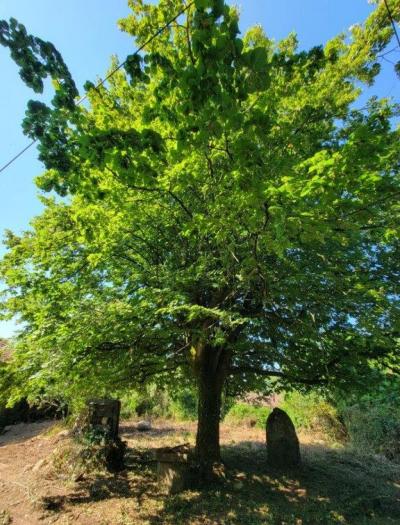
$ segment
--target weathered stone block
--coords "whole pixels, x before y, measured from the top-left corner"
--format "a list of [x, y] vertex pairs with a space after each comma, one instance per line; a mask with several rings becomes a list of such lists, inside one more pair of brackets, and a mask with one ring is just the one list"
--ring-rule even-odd
[[88, 402], [88, 423], [89, 427], [100, 428], [107, 434], [110, 439], [116, 440], [118, 436], [120, 410], [121, 404], [119, 400], [107, 399], [96, 399]]
[[164, 448], [156, 450], [155, 456], [157, 463], [157, 475], [159, 484], [162, 491], [171, 494], [175, 494], [191, 487], [193, 483], [193, 472], [189, 458], [189, 447], [186, 445], [182, 445], [174, 448]]
[[267, 452], [268, 463], [272, 466], [277, 467], [292, 467], [297, 466], [301, 463], [299, 441], [293, 424], [287, 413], [278, 408], [274, 409], [267, 419], [266, 430]]
[[105, 458], [104, 459], [105, 465], [109, 471], [114, 472], [119, 471], [124, 469], [124, 457], [126, 445], [118, 436], [119, 426], [120, 409], [121, 405], [119, 400], [107, 399], [96, 399], [88, 402], [88, 411], [87, 428], [91, 430], [100, 431], [100, 443], [94, 444], [93, 453]]

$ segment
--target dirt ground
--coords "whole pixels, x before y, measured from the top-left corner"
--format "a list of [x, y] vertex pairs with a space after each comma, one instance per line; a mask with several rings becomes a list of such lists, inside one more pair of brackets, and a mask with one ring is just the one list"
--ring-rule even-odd
[[114, 475], [81, 476], [75, 480], [55, 474], [49, 466], [50, 458], [70, 440], [66, 432], [59, 423], [42, 422], [13, 425], [0, 438], [0, 525], [78, 524], [83, 525], [154, 525], [158, 524], [223, 525], [258, 525], [371, 524], [400, 524], [400, 467], [372, 457], [367, 463], [344, 451], [334, 449], [321, 442], [301, 436], [303, 467], [298, 471], [286, 474], [269, 471], [265, 464], [265, 437], [262, 429], [233, 427], [222, 425], [221, 434], [225, 462], [231, 474], [225, 486], [204, 491], [186, 491], [176, 496], [165, 496], [160, 493], [153, 466], [135, 463], [137, 455], [156, 447], [194, 442], [195, 424], [172, 424], [168, 422], [154, 422], [152, 431], [138, 432], [135, 422], [123, 422], [120, 428], [121, 437], [128, 443], [127, 470]]
[[[66, 516], [44, 516], [40, 502], [43, 497], [51, 497], [62, 501], [71, 495], [72, 483], [59, 483], [60, 480], [42, 475], [46, 462], [56, 447], [67, 439], [66, 432], [56, 423], [46, 421], [33, 423], [23, 423], [10, 426], [4, 434], [0, 436], [0, 525], [34, 525], [48, 523], [76, 523], [89, 524], [102, 523], [110, 509], [96, 511], [85, 508], [83, 514], [79, 512], [68, 512]], [[192, 441], [196, 425], [189, 423], [172, 426], [160, 421], [156, 428], [148, 432], [137, 432], [134, 422], [124, 422], [120, 428], [121, 438], [128, 443], [128, 448], [139, 444], [141, 449], [152, 448], [171, 444], [171, 436], [177, 437], [176, 444]], [[221, 433], [221, 442], [242, 440], [242, 430], [222, 428]], [[247, 438], [261, 445], [263, 440], [263, 432], [259, 429], [248, 429], [246, 433]], [[120, 499], [120, 487], [117, 487], [116, 500]]]
[[38, 423], [20, 424], [11, 426], [7, 432], [0, 436], [0, 511], [4, 512], [0, 516], [0, 524], [5, 525], [9, 523], [26, 525], [31, 524], [43, 523], [40, 519], [40, 514], [33, 510], [34, 497], [33, 493], [36, 482], [36, 473], [40, 467], [40, 462], [49, 456], [54, 446], [54, 439], [46, 439], [41, 435], [53, 424], [49, 422], [42, 422]]

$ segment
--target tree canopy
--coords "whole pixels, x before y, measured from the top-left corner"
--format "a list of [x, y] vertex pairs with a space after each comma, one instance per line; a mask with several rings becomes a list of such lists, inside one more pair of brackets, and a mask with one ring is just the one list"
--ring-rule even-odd
[[[24, 81], [40, 93], [42, 78], [51, 75], [56, 93], [51, 106], [31, 100], [23, 125], [26, 135], [39, 141], [39, 156], [47, 169], [37, 180], [45, 210], [22, 236], [7, 232], [8, 251], [1, 264], [1, 274], [7, 286], [3, 301], [4, 315], [17, 315], [24, 322], [14, 356], [15, 397], [27, 393], [36, 397], [53, 391], [68, 396], [124, 390], [155, 377], [176, 385], [196, 380], [199, 388], [199, 426], [197, 446], [200, 455], [218, 459], [218, 422], [220, 397], [224, 386], [232, 393], [248, 389], [347, 384], [365, 380], [366, 373], [377, 366], [399, 370], [396, 342], [399, 334], [399, 237], [400, 151], [399, 130], [393, 123], [400, 109], [392, 100], [372, 98], [364, 107], [357, 107], [363, 84], [371, 85], [379, 71], [379, 58], [393, 35], [393, 26], [382, 1], [363, 24], [321, 46], [300, 52], [294, 33], [276, 44], [257, 26], [240, 38], [237, 10], [218, 0], [160, 0], [157, 5], [130, 0], [131, 13], [119, 26], [134, 37], [138, 46], [148, 41], [174, 13], [184, 12], [139, 53], [128, 57], [122, 69], [114, 58], [107, 85], [85, 84], [88, 103], [76, 105], [77, 89], [59, 53], [49, 44], [29, 35], [14, 19], [0, 24], [0, 42], [10, 47]], [[389, 2], [394, 20], [400, 19], [400, 4]]]

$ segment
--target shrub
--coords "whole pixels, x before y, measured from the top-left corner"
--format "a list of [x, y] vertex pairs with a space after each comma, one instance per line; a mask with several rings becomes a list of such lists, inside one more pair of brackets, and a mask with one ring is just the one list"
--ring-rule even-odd
[[128, 419], [137, 416], [137, 407], [140, 401], [140, 395], [136, 392], [130, 392], [132, 393], [122, 396], [120, 400], [121, 402], [121, 418]]
[[193, 389], [185, 388], [173, 394], [170, 404], [169, 411], [172, 417], [179, 420], [195, 420], [197, 417], [197, 397]]
[[266, 420], [271, 410], [269, 407], [261, 406], [255, 406], [247, 404], [248, 403], [238, 402], [233, 405], [230, 409], [226, 415], [224, 420], [228, 423], [237, 424], [244, 424], [248, 426], [256, 426], [260, 428], [265, 427]]
[[295, 425], [296, 429], [300, 428], [311, 432], [320, 434], [332, 441], [344, 441], [347, 437], [347, 432], [342, 419], [337, 409], [330, 403], [320, 395], [315, 393], [303, 394], [297, 392], [293, 392], [289, 394], [286, 394], [283, 402], [280, 407], [287, 412]]
[[183, 388], [176, 391], [169, 391], [165, 389], [161, 389], [154, 385], [149, 385], [141, 392], [133, 392], [121, 398], [121, 418], [140, 417], [152, 417], [171, 418], [179, 420], [194, 420], [197, 416], [197, 398], [193, 389], [187, 388]]
[[[307, 395], [295, 392], [285, 395], [284, 399], [280, 404], [280, 408], [286, 411], [291, 418], [297, 430], [303, 429], [322, 435], [330, 440], [343, 441], [346, 437], [346, 431], [336, 408], [322, 397], [316, 394], [309, 394]], [[237, 402], [230, 409], [225, 418], [225, 422], [236, 424], [245, 424], [249, 426], [256, 426], [260, 428], [264, 428], [268, 416], [272, 410], [269, 406], [262, 406], [241, 402]]]
[[[296, 393], [286, 394], [284, 400], [280, 403], [280, 407], [288, 413], [297, 429], [302, 428], [327, 434], [331, 437], [340, 433], [338, 429], [343, 427], [339, 421], [336, 411], [334, 407], [316, 395], [307, 395]], [[225, 418], [225, 422], [237, 424], [245, 424], [262, 428], [265, 426], [268, 416], [272, 410], [270, 406], [240, 402], [236, 402], [229, 410]]]
[[158, 388], [155, 384], [149, 384], [140, 391], [133, 391], [128, 394], [121, 397], [121, 417], [126, 419], [133, 417], [147, 417], [151, 416], [156, 417], [168, 417], [170, 414], [169, 404], [170, 406], [170, 400], [167, 392]]
[[360, 451], [381, 454], [389, 459], [400, 463], [400, 411], [398, 407], [394, 407], [376, 402], [363, 403], [363, 402], [342, 409], [344, 419], [349, 435], [352, 446]]

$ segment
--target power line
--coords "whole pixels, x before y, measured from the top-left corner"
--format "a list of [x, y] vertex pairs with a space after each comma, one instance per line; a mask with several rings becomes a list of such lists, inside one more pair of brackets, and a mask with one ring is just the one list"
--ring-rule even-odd
[[[136, 56], [149, 44], [156, 38], [176, 20], [190, 8], [195, 4], [194, 0], [187, 5], [176, 15], [167, 22], [159, 29], [146, 41], [141, 45], [137, 49], [131, 56]], [[31, 147], [39, 140], [37, 138], [31, 142], [4, 165], [0, 169], [0, 173], [10, 166], [10, 165], [27, 151]], [[125, 65], [127, 61], [127, 59], [120, 64], [113, 70], [102, 80], [95, 86], [96, 89], [100, 87]], [[76, 106], [78, 106], [87, 99], [89, 93], [87, 93], [76, 102]]]
[[396, 25], [392, 15], [391, 11], [387, 2], [387, 0], [384, 0], [384, 3], [389, 17], [395, 34], [399, 47], [400, 45], [400, 39], [399, 35], [397, 31]]
[[21, 156], [32, 146], [36, 143], [38, 139], [36, 139], [31, 142], [23, 149], [18, 153], [11, 159], [0, 169], [0, 173], [13, 163], [16, 160]]
[[[144, 43], [138, 48], [132, 56], [136, 56], [149, 44], [163, 32], [167, 28], [178, 18], [187, 11], [190, 7], [194, 5], [194, 0], [182, 9], [177, 15], [172, 18], [163, 26], [155, 33]], [[101, 86], [119, 70], [126, 64], [127, 60], [123, 62], [113, 70], [101, 81], [95, 86], [97, 88]], [[87, 98], [88, 94], [86, 93], [77, 103], [78, 106], [80, 104]]]
[[[178, 18], [194, 5], [194, 0], [193, 0], [163, 26], [158, 30], [131, 55], [136, 56], [150, 43], [156, 38]], [[26, 146], [5, 164], [0, 169], [0, 173], [2, 172], [21, 156], [39, 140], [35, 139]], [[102, 80], [95, 86], [96, 89], [100, 87], [127, 63], [127, 59], [113, 70]], [[400, 38], [391, 12], [386, 0], [384, 2], [397, 40], [400, 48]], [[87, 93], [77, 101], [76, 106], [78, 106], [87, 99], [89, 93]], [[395, 48], [387, 53], [397, 50]]]

